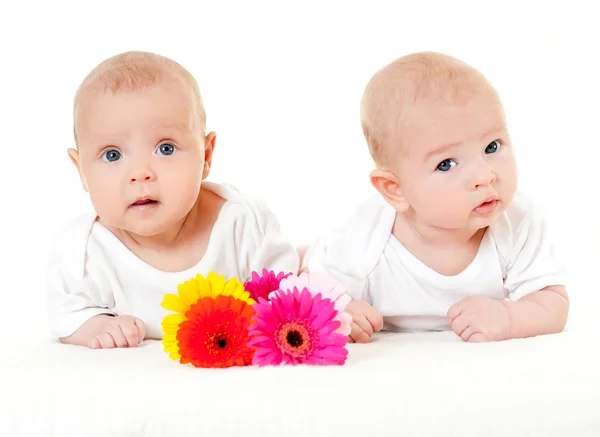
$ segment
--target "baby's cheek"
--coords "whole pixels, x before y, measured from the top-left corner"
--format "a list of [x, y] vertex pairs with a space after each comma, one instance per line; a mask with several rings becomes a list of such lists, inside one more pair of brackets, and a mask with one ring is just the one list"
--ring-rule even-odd
[[464, 196], [461, 196], [462, 193], [448, 185], [428, 190], [420, 199], [423, 208], [427, 210], [433, 222], [444, 227], [452, 227], [460, 225], [460, 221], [464, 220], [465, 214], [465, 201]]
[[501, 186], [502, 194], [506, 197], [512, 199], [517, 189], [518, 181], [518, 175], [517, 171], [516, 166], [507, 165], [507, 168], [503, 175], [499, 180]]
[[158, 191], [157, 189], [159, 199], [163, 206], [161, 212], [163, 220], [167, 223], [175, 223], [182, 219], [192, 209], [198, 198], [200, 188], [201, 174], [191, 174], [183, 169], [180, 175], [170, 175], [168, 179], [164, 173]]
[[111, 223], [118, 220], [118, 218], [122, 216], [125, 202], [124, 196], [120, 190], [111, 189], [110, 185], [104, 184], [98, 184], [89, 186], [89, 192], [92, 203], [97, 214], [104, 220]]
[[503, 155], [499, 157], [496, 161], [494, 170], [496, 174], [497, 178], [497, 182], [503, 185], [507, 188], [516, 187], [518, 178], [516, 161], [513, 153], [509, 150]]

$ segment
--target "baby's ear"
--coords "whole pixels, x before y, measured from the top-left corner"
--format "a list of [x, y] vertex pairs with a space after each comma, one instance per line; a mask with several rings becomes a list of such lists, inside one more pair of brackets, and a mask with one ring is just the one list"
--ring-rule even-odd
[[408, 209], [409, 205], [405, 198], [397, 177], [391, 171], [380, 169], [374, 169], [370, 175], [371, 183], [384, 199], [394, 207], [397, 211], [402, 212]]
[[206, 135], [205, 139], [204, 154], [204, 163], [202, 171], [202, 180], [206, 179], [209, 176], [212, 163], [212, 159], [216, 143], [216, 132], [211, 132]]
[[83, 188], [87, 193], [88, 191], [87, 185], [86, 183], [80, 168], [79, 163], [79, 155], [78, 150], [70, 148], [67, 152], [71, 161], [75, 166], [77, 169]]

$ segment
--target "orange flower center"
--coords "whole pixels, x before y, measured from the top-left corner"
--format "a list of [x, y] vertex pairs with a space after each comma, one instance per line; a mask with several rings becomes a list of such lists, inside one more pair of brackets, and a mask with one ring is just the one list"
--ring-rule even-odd
[[291, 320], [283, 323], [275, 333], [275, 340], [277, 345], [282, 352], [287, 354], [296, 358], [308, 358], [317, 346], [319, 337], [318, 333], [310, 327], [306, 321], [302, 320]]

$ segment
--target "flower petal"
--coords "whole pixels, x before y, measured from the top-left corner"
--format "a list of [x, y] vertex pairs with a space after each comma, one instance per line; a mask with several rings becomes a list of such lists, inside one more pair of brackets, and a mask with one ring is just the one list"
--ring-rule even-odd
[[180, 324], [187, 319], [181, 314], [169, 314], [162, 320], [161, 325], [165, 333], [172, 333], [176, 332], [179, 328]]
[[315, 329], [320, 329], [324, 326], [337, 315], [337, 313], [334, 308], [334, 305], [329, 301], [327, 301], [327, 305], [323, 304], [319, 306], [319, 310], [316, 317], [314, 319], [311, 324]]
[[347, 336], [350, 335], [351, 331], [352, 316], [348, 313], [342, 310], [335, 318], [335, 320], [340, 321], [340, 326], [333, 332]]
[[188, 304], [183, 302], [180, 297], [173, 294], [168, 294], [164, 296], [163, 301], [161, 305], [164, 308], [168, 310], [177, 312], [183, 314], [190, 308]]

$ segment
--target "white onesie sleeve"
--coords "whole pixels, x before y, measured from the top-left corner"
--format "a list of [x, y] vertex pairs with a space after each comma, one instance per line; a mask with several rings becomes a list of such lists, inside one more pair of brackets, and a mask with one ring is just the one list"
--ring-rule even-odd
[[551, 242], [547, 223], [540, 211], [526, 198], [518, 193], [511, 206], [507, 211], [495, 224], [490, 227], [499, 250], [503, 269], [505, 293], [510, 300], [517, 300], [528, 294], [538, 291], [546, 287], [556, 285], [565, 285], [565, 270]]
[[256, 252], [252, 258], [250, 266], [251, 271], [255, 271], [260, 273], [262, 269], [273, 270], [276, 274], [280, 272], [297, 274], [299, 269], [299, 258], [295, 248], [290, 242], [283, 237], [278, 220], [268, 208], [264, 207], [263, 213], [262, 228], [259, 232], [259, 239]]
[[368, 281], [368, 276], [377, 264], [389, 239], [395, 216], [395, 210], [377, 195], [360, 205], [348, 222], [330, 235], [322, 238], [307, 252], [304, 263], [309, 272], [325, 272], [332, 276], [342, 284], [353, 300], [366, 300], [371, 303], [367, 293]]
[[113, 314], [110, 310], [106, 307], [100, 295], [94, 291], [85, 278], [85, 258], [88, 236], [96, 216], [87, 215], [76, 220], [66, 229], [58, 234], [47, 266], [46, 291], [49, 325], [51, 331], [55, 337], [68, 337], [90, 318], [100, 314]]
[[237, 224], [234, 231], [237, 235], [234, 249], [237, 253], [240, 270], [238, 280], [247, 281], [251, 279], [253, 270], [259, 273], [264, 269], [272, 270], [276, 273], [280, 272], [297, 274], [299, 269], [299, 257], [294, 245], [281, 234], [279, 221], [262, 199], [246, 194], [241, 194], [238, 189], [230, 185], [225, 185], [219, 188], [213, 188], [221, 195], [241, 205], [243, 210], [237, 214], [244, 217], [243, 221]]

